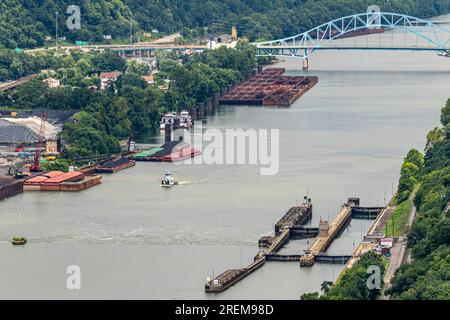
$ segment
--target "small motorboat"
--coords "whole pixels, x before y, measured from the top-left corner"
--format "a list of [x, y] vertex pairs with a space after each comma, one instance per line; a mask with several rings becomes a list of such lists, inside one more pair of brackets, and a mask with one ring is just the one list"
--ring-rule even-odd
[[170, 170], [166, 170], [164, 174], [163, 180], [161, 182], [161, 187], [171, 187], [175, 185], [175, 183], [172, 172]]
[[24, 237], [13, 237], [11, 243], [12, 241], [12, 245], [25, 245], [27, 243], [27, 239]]

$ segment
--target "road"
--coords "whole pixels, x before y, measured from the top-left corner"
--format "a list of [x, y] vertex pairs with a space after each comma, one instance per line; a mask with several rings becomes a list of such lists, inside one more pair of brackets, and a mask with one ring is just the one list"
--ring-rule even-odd
[[0, 85], [0, 92], [2, 92], [14, 89], [19, 86], [28, 82], [34, 78], [38, 77], [37, 76], [37, 74], [34, 74], [8, 83], [4, 83]]
[[[148, 47], [157, 48], [184, 48], [189, 49], [202, 48], [207, 49], [207, 46], [191, 45], [176, 45], [175, 42], [178, 37], [180, 37], [180, 33], [176, 33], [174, 34], [168, 35], [156, 40], [147, 42], [142, 42], [130, 44], [115, 44], [111, 45], [103, 44], [92, 44], [85, 46], [77, 46], [73, 45], [67, 46], [60, 46], [58, 50], [70, 50], [79, 49], [85, 51], [104, 49], [120, 49], [135, 48], [133, 49], [142, 48], [150, 48]], [[51, 50], [55, 49], [54, 45], [53, 47], [44, 48], [44, 47], [32, 49], [25, 50], [26, 53], [34, 53]]]
[[[382, 233], [384, 232], [386, 223], [392, 214], [396, 206], [389, 206], [384, 210], [383, 210], [374, 222], [369, 230], [366, 234]], [[352, 268], [354, 264], [358, 261], [360, 256], [367, 252], [376, 249], [376, 243], [366, 242], [362, 241], [354, 251], [353, 256], [346, 264], [346, 268]]]

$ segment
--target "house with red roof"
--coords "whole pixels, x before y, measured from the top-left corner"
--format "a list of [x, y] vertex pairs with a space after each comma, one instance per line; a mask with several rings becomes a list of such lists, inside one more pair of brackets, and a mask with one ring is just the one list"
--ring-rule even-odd
[[115, 83], [117, 80], [122, 74], [122, 73], [118, 71], [114, 71], [112, 72], [104, 72], [100, 73], [101, 84], [101, 88], [102, 90], [106, 89], [109, 85]]

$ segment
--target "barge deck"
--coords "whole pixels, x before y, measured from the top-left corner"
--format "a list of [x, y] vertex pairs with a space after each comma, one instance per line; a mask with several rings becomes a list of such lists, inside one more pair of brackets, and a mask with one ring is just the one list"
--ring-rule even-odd
[[220, 98], [219, 104], [242, 105], [254, 105], [273, 106], [288, 107], [318, 83], [318, 77], [312, 76], [288, 76], [282, 75], [286, 72], [284, 68], [268, 68], [256, 75], [255, 75], [248, 80], [238, 85], [232, 89], [226, 94]]

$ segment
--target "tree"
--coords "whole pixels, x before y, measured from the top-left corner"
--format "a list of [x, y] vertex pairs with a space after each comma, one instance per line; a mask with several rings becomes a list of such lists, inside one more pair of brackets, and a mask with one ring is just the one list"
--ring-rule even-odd
[[404, 161], [412, 163], [417, 166], [419, 170], [421, 170], [423, 166], [424, 158], [423, 154], [416, 149], [411, 149], [406, 156]]
[[401, 203], [406, 200], [414, 189], [418, 182], [418, 180], [423, 169], [424, 157], [422, 153], [415, 149], [411, 149], [408, 153], [404, 160], [401, 170], [398, 190], [397, 203]]
[[[448, 271], [450, 267], [450, 218], [449, 213], [445, 211], [450, 200], [450, 146], [448, 134], [442, 134], [448, 128], [435, 128], [428, 134], [426, 152], [423, 169], [415, 179], [420, 183], [414, 201], [418, 211], [417, 217], [413, 223], [407, 238], [407, 244], [411, 251], [413, 260], [411, 264], [400, 267], [396, 272], [392, 282], [392, 288], [386, 293], [397, 299], [415, 300], [420, 299], [428, 300], [450, 299], [450, 292], [448, 284], [450, 279]], [[446, 118], [448, 112], [448, 102], [446, 107], [442, 109], [441, 120], [442, 124], [448, 126]], [[420, 162], [420, 157], [416, 153], [407, 155], [408, 161]]]
[[150, 71], [150, 68], [148, 64], [147, 64], [136, 62], [134, 59], [127, 64], [127, 71], [126, 69], [127, 74], [130, 73], [136, 74], [142, 77], [148, 75]]
[[20, 108], [34, 109], [38, 109], [43, 107], [44, 102], [43, 101], [43, 97], [48, 90], [46, 86], [42, 81], [38, 80], [33, 80], [21, 86], [15, 91], [14, 91], [12, 95], [14, 103]]
[[138, 73], [127, 72], [127, 73], [119, 77], [118, 82], [118, 86], [119, 90], [123, 90], [122, 89], [127, 86], [130, 87], [137, 87], [143, 89], [147, 87], [148, 86], [147, 82], [143, 79], [141, 75], [137, 74]]
[[381, 273], [380, 275], [382, 280], [385, 268], [382, 257], [374, 252], [370, 251], [361, 256], [359, 261], [350, 269], [345, 270], [336, 284], [329, 289], [325, 298], [328, 300], [376, 300], [380, 295], [382, 290], [376, 289], [369, 289], [367, 285], [368, 274], [367, 271], [370, 266], [379, 266]]
[[44, 162], [42, 165], [42, 167], [43, 171], [57, 171], [68, 172], [69, 170], [70, 163], [66, 160], [64, 159], [57, 159], [56, 161], [50, 162]]
[[445, 107], [442, 109], [441, 114], [441, 123], [444, 127], [448, 125], [450, 122], [450, 99], [448, 99]]
[[333, 282], [331, 281], [324, 281], [321, 285], [321, 291], [324, 296], [328, 296], [327, 295], [329, 291], [333, 285]]
[[102, 72], [120, 71], [123, 72], [126, 70], [126, 64], [125, 60], [118, 56], [118, 54], [109, 50], [105, 50], [105, 51], [93, 57], [92, 61], [94, 69], [97, 73]]
[[318, 292], [314, 292], [312, 293], [306, 293], [302, 295], [301, 295], [300, 299], [303, 300], [320, 300], [320, 296]]
[[430, 131], [427, 135], [427, 140], [425, 148], [425, 153], [426, 153], [438, 142], [443, 140], [445, 136], [445, 132], [443, 128], [435, 127], [434, 129]]

